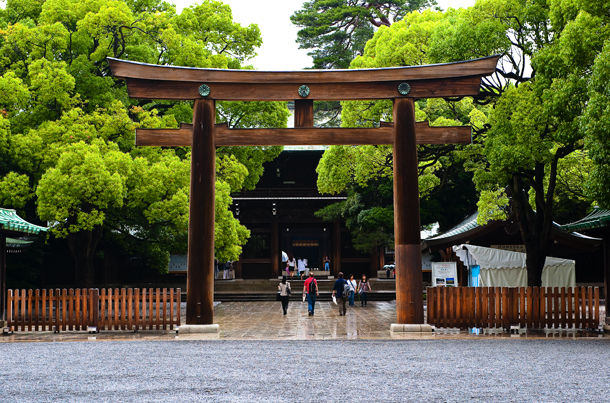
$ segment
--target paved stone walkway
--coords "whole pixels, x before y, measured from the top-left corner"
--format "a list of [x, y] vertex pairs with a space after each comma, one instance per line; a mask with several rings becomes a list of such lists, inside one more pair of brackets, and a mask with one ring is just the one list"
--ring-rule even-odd
[[217, 306], [215, 311], [217, 320], [221, 330], [220, 337], [241, 339], [248, 338], [293, 339], [331, 339], [388, 338], [390, 325], [396, 320], [395, 306], [394, 302], [369, 302], [367, 307], [353, 306], [348, 308], [346, 316], [339, 316], [338, 306], [328, 301], [317, 302], [314, 317], [308, 316], [307, 304], [299, 301], [290, 301], [287, 315], [282, 314], [280, 302], [260, 302], [252, 303], [234, 302], [222, 303]]

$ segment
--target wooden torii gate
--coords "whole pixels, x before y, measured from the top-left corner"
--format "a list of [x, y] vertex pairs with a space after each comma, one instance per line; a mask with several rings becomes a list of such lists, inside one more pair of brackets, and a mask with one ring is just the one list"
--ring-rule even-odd
[[[112, 58], [108, 59], [113, 75], [126, 80], [129, 96], [134, 98], [168, 100], [194, 100], [193, 125], [183, 125], [178, 129], [136, 129], [136, 144], [144, 146], [192, 146], [188, 252], [186, 320], [188, 325], [207, 325], [213, 323], [214, 257], [215, 149], [220, 146], [297, 145], [340, 145], [393, 144], [395, 258], [396, 268], [396, 307], [398, 324], [424, 324], [421, 264], [417, 144], [470, 143], [471, 127], [433, 127], [415, 121], [414, 98], [478, 96], [482, 77], [494, 73], [499, 55], [474, 60], [433, 65], [370, 69], [328, 70], [313, 70], [278, 72], [195, 68], [146, 64]], [[314, 128], [313, 101], [393, 99], [393, 124], [375, 128]], [[295, 101], [294, 129], [234, 129], [215, 123], [215, 100], [238, 101]]]

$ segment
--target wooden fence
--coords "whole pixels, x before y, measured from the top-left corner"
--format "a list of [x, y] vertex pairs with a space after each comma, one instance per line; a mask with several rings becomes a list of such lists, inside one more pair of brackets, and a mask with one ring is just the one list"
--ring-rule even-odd
[[137, 289], [116, 288], [114, 289], [101, 289], [99, 296], [99, 306], [100, 312], [98, 324], [98, 330], [116, 330], [147, 329], [171, 329], [180, 324], [180, 305], [181, 289]]
[[451, 327], [466, 328], [470, 327], [493, 328], [507, 328], [517, 325], [533, 329], [550, 328], [559, 328], [596, 329], [599, 325], [599, 289], [591, 287], [558, 288], [530, 287], [513, 288], [503, 287], [429, 287], [427, 291], [427, 322], [437, 327]]
[[180, 307], [181, 289], [133, 289], [116, 289], [94, 289], [8, 290], [7, 307], [8, 326], [16, 331], [45, 331], [90, 330], [94, 327], [98, 330], [109, 330], [172, 329], [180, 324]]

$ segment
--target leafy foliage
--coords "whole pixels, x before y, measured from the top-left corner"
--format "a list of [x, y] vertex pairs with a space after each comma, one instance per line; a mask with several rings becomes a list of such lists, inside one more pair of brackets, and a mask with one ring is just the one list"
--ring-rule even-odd
[[[529, 284], [539, 284], [541, 271], [549, 246], [550, 232], [554, 216], [578, 218], [590, 204], [593, 197], [607, 206], [608, 200], [608, 88], [608, 45], [610, 30], [607, 1], [565, 0], [537, 1], [515, 0], [478, 0], [473, 7], [443, 13], [431, 11], [407, 13], [404, 18], [388, 27], [381, 27], [367, 44], [362, 55], [355, 58], [350, 66], [364, 68], [407, 65], [465, 60], [499, 53], [503, 56], [495, 74], [483, 79], [481, 97], [449, 103], [441, 100], [418, 101], [416, 120], [428, 119], [433, 124], [471, 124], [474, 128], [473, 145], [457, 151], [443, 147], [419, 150], [420, 166], [434, 166], [437, 173], [461, 165], [473, 174], [479, 196], [480, 222], [509, 217], [519, 224], [523, 241], [526, 246]], [[384, 102], [343, 102], [342, 126], [374, 126], [391, 118], [391, 103]], [[333, 171], [326, 169], [325, 186], [332, 188], [345, 182], [337, 181], [333, 176], [346, 176], [352, 185], [361, 185], [364, 175], [343, 166]], [[379, 159], [378, 152], [369, 151], [371, 158]], [[371, 170], [374, 175], [384, 172]], [[423, 207], [422, 216], [427, 216]]]
[[[192, 106], [189, 102], [139, 101], [129, 99], [124, 83], [111, 77], [106, 59], [110, 56], [151, 63], [221, 68], [241, 68], [262, 43], [257, 25], [243, 26], [233, 22], [230, 7], [216, 0], [205, 0], [178, 13], [173, 5], [159, 0], [48, 0], [44, 1], [10, 0], [0, 14], [0, 199], [4, 206], [22, 208], [30, 220], [49, 220], [53, 236], [65, 239], [74, 259], [77, 272], [86, 272], [81, 280], [91, 285], [98, 245], [103, 245], [104, 251], [135, 250], [143, 254], [146, 266], [154, 270], [166, 270], [169, 252], [185, 252], [186, 246], [190, 161], [190, 149], [134, 148], [135, 127], [176, 127], [179, 121], [192, 121]], [[250, 233], [230, 212], [230, 191], [253, 188], [262, 174], [262, 163], [276, 157], [282, 148], [274, 147], [225, 148], [217, 152], [216, 234], [215, 253], [222, 260], [235, 260]], [[289, 112], [283, 103], [227, 103], [218, 104], [218, 119], [236, 127], [283, 127]]]
[[366, 42], [373, 36], [375, 29], [384, 26], [390, 26], [393, 22], [401, 19], [407, 12], [421, 9], [437, 3], [432, 0], [396, 0], [374, 1], [352, 0], [312, 0], [304, 3], [302, 9], [295, 12], [291, 17], [291, 21], [302, 29], [298, 33], [298, 42], [301, 48], [313, 50], [308, 54], [314, 58], [314, 68], [347, 68], [354, 57], [363, 53]]
[[592, 68], [592, 72], [588, 87], [589, 98], [580, 125], [585, 134], [586, 148], [594, 163], [588, 181], [588, 188], [592, 198], [605, 208], [610, 208], [610, 189], [608, 185], [610, 181], [610, 94], [608, 84], [610, 80], [610, 41], [606, 40], [602, 50], [596, 57]]

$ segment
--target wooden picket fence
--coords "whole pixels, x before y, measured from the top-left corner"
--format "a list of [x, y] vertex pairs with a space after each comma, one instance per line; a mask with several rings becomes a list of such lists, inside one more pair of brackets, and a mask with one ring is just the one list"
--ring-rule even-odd
[[44, 331], [103, 330], [117, 330], [172, 329], [180, 324], [180, 307], [181, 289], [146, 289], [118, 288], [116, 289], [92, 289], [8, 290], [7, 303], [7, 314], [8, 326], [16, 331]]
[[500, 287], [429, 287], [427, 291], [427, 322], [437, 327], [450, 327], [467, 328], [471, 327], [492, 328], [508, 328], [515, 326], [532, 329], [555, 328], [597, 329], [599, 325], [599, 289], [595, 287], [554, 287], [522, 287], [518, 288]]
[[181, 289], [137, 289], [116, 288], [114, 289], [101, 289], [99, 294], [100, 310], [98, 329], [103, 330], [125, 330], [151, 329], [161, 330], [172, 329], [180, 324], [180, 305]]

